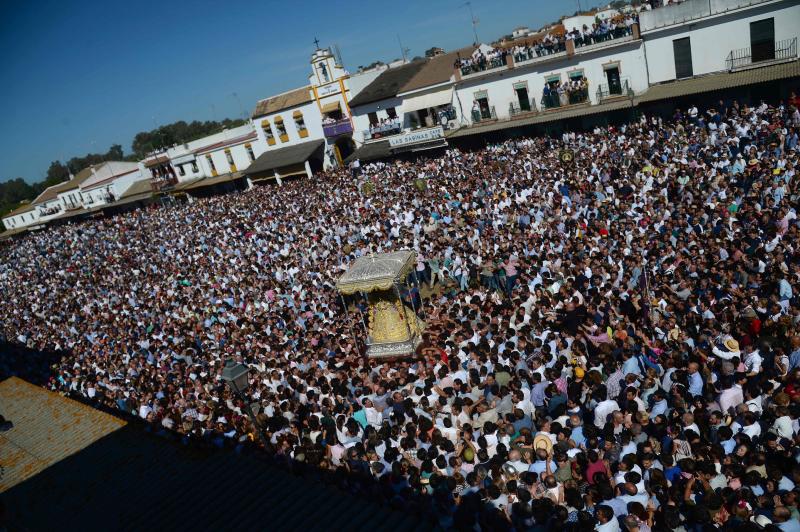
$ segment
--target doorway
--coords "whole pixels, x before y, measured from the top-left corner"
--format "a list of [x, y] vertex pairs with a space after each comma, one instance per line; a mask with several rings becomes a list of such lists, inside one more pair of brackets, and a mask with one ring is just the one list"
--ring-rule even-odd
[[614, 66], [606, 69], [605, 74], [607, 79], [609, 95], [622, 95], [622, 89], [620, 77], [619, 70], [618, 66]]
[[522, 86], [515, 88], [515, 90], [518, 99], [519, 107], [522, 112], [526, 112], [531, 110], [530, 101], [528, 94], [527, 87]]
[[673, 48], [675, 65], [676, 77], [678, 79], [692, 77], [693, 75], [693, 69], [691, 47], [690, 37], [686, 37], [679, 39], [673, 40]]
[[750, 23], [751, 58], [753, 63], [775, 59], [774, 21], [774, 17]]

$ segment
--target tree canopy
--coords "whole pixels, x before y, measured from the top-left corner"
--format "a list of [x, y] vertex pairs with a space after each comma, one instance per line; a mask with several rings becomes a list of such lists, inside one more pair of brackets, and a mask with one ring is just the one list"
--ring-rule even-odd
[[122, 145], [114, 144], [104, 153], [88, 153], [82, 156], [74, 156], [65, 163], [61, 161], [52, 161], [43, 180], [30, 185], [22, 176], [0, 183], [0, 216], [14, 210], [24, 201], [31, 201], [43, 191], [49, 187], [68, 180], [70, 175], [74, 175], [89, 166], [107, 161], [138, 161], [154, 150], [171, 147], [176, 144], [183, 144], [218, 132], [225, 128], [238, 127], [246, 122], [241, 119], [225, 119], [221, 121], [193, 121], [189, 123], [181, 121], [159, 127], [150, 131], [137, 133], [132, 141], [131, 154], [125, 155]]

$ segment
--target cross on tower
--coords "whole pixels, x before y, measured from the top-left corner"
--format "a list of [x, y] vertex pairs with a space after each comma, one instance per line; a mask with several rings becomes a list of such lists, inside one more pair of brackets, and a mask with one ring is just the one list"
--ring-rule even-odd
[[315, 36], [314, 42], [317, 50], [319, 50], [319, 41]]

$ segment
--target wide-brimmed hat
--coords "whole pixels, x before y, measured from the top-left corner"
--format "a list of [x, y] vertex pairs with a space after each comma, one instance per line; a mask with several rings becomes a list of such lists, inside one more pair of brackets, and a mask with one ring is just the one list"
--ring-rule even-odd
[[730, 338], [724, 341], [724, 345], [728, 350], [732, 352], [740, 350], [738, 342], [734, 339]]
[[543, 449], [549, 454], [551, 454], [553, 446], [552, 440], [547, 436], [543, 434], [538, 434], [534, 439], [533, 446], [536, 451]]

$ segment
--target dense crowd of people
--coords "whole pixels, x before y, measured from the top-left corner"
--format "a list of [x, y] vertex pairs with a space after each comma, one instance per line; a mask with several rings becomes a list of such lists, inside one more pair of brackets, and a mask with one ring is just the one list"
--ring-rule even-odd
[[[33, 350], [64, 353], [52, 369], [49, 388], [141, 417], [161, 431], [203, 444], [247, 449], [262, 446], [280, 463], [433, 520], [445, 528], [496, 530], [799, 530], [800, 266], [797, 163], [800, 114], [794, 106], [722, 102], [714, 109], [677, 111], [671, 119], [643, 116], [634, 123], [562, 136], [511, 140], [473, 153], [451, 149], [438, 158], [361, 165], [358, 179], [337, 169], [306, 180], [49, 228], [0, 249], [0, 330], [5, 338]], [[361, 356], [363, 330], [352, 333], [333, 284], [357, 256], [405, 248], [417, 250], [421, 301], [428, 326], [418, 357], [390, 362], [374, 362]], [[243, 400], [224, 386], [220, 371], [229, 357], [250, 367], [251, 379]], [[257, 425], [246, 414], [252, 405]]]

